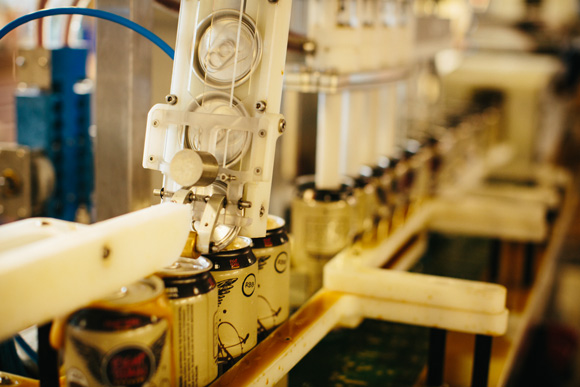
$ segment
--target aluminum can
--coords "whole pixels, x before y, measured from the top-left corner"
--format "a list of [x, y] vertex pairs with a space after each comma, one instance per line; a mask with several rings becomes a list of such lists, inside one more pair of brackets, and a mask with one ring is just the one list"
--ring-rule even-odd
[[172, 379], [170, 337], [170, 326], [171, 312], [164, 291], [163, 281], [157, 277], [153, 276], [125, 287], [109, 297], [73, 314], [66, 324], [65, 339], [64, 366], [67, 386], [73, 387], [100, 386], [173, 386]]
[[218, 347], [218, 364], [222, 373], [228, 369], [257, 344], [257, 285], [258, 267], [256, 258], [252, 251], [252, 239], [245, 237], [237, 237], [227, 248], [217, 253], [206, 255], [213, 263], [212, 273], [217, 283], [218, 291], [218, 306], [217, 325]]
[[173, 337], [172, 342], [174, 365], [175, 385], [181, 387], [203, 387], [212, 382], [218, 376], [217, 355], [216, 318], [217, 310], [217, 289], [215, 280], [210, 272], [213, 264], [206, 258], [200, 257], [196, 259], [180, 258], [172, 265], [156, 274], [164, 280], [165, 288], [173, 314]]
[[290, 250], [289, 239], [285, 229], [285, 221], [280, 217], [269, 215], [266, 236], [262, 238], [253, 238], [253, 251], [258, 261], [257, 317], [258, 327], [258, 339], [261, 340], [266, 337], [268, 333], [287, 319], [289, 315], [290, 264]]

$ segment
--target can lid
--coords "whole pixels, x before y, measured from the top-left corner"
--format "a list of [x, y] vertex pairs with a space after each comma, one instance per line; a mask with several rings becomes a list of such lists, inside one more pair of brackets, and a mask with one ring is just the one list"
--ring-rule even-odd
[[242, 252], [251, 248], [252, 246], [252, 240], [247, 237], [239, 236], [223, 250], [215, 254], [218, 255], [222, 252], [235, 253]]
[[269, 215], [267, 221], [267, 234], [272, 233], [274, 233], [284, 228], [285, 224], [285, 222], [283, 218], [277, 216], [271, 215]]
[[164, 293], [164, 285], [162, 280], [156, 276], [152, 276], [123, 287], [116, 292], [102, 299], [99, 303], [109, 306], [124, 306], [143, 303], [153, 300]]
[[257, 261], [252, 251], [253, 244], [251, 238], [238, 236], [234, 241], [223, 250], [219, 251], [219, 252], [206, 255], [207, 258], [211, 260], [214, 266], [212, 270], [215, 271], [219, 271], [235, 269], [247, 267], [252, 265]]
[[181, 257], [175, 262], [171, 265], [162, 269], [156, 274], [163, 278], [170, 277], [188, 277], [200, 274], [207, 272], [211, 270], [213, 265], [210, 260], [202, 256], [194, 259]]

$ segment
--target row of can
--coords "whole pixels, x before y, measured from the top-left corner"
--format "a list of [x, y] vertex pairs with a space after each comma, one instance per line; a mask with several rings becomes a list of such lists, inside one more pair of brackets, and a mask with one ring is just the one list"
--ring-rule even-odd
[[226, 250], [199, 258], [180, 258], [171, 266], [148, 278], [123, 288], [118, 292], [75, 313], [68, 319], [65, 335], [64, 365], [68, 386], [206, 386], [228, 369], [270, 332], [289, 317], [289, 252], [288, 239], [282, 218], [269, 217], [267, 236], [263, 238], [238, 237]]

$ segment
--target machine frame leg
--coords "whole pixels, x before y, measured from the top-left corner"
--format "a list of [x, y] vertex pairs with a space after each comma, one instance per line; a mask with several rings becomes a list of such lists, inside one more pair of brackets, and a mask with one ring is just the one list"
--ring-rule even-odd
[[471, 387], [488, 387], [489, 370], [491, 357], [492, 341], [493, 340], [492, 336], [482, 335], [476, 335], [472, 376]]
[[434, 387], [439, 387], [443, 385], [445, 362], [446, 339], [447, 331], [439, 328], [430, 328], [428, 358], [427, 381], [427, 386]]

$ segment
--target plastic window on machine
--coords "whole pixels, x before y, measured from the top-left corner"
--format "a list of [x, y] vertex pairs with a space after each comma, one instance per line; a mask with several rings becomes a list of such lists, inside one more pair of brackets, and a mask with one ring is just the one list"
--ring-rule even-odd
[[[198, 9], [196, 20], [196, 29], [193, 37], [190, 69], [189, 92], [193, 100], [189, 107], [190, 111], [221, 115], [246, 117], [250, 116], [247, 108], [248, 102], [244, 100], [248, 90], [251, 76], [257, 67], [262, 57], [262, 40], [255, 22], [245, 11], [247, 0], [240, 0], [239, 9], [213, 9], [209, 15], [202, 17]], [[199, 149], [199, 142], [198, 138], [201, 134], [194, 128], [188, 128], [186, 135], [186, 143], [191, 149], [212, 151], [222, 167], [231, 168], [240, 163], [247, 154], [252, 142], [251, 127], [246, 130], [234, 130], [227, 127], [213, 129], [218, 131], [215, 137], [216, 144], [210, 144], [210, 149]]]

